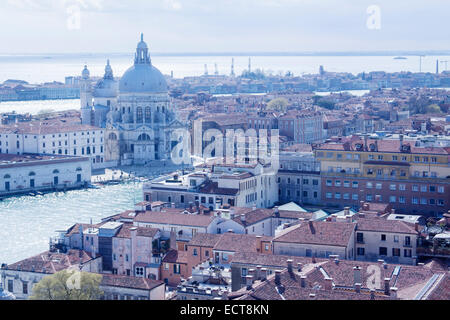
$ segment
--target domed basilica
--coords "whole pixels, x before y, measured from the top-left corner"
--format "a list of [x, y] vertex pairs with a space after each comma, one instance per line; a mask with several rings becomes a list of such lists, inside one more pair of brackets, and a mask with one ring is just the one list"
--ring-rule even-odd
[[89, 124], [105, 128], [105, 161], [112, 165], [118, 165], [143, 164], [152, 160], [164, 160], [169, 159], [172, 145], [170, 138], [173, 130], [185, 126], [176, 120], [175, 111], [170, 102], [166, 80], [160, 71], [152, 65], [147, 45], [141, 36], [141, 40], [138, 44], [134, 60], [134, 65], [127, 70], [118, 83], [114, 78], [112, 69], [108, 60], [105, 70], [104, 77], [93, 86], [91, 84], [90, 74], [86, 66], [82, 72], [80, 97], [81, 103], [81, 118], [83, 124]]

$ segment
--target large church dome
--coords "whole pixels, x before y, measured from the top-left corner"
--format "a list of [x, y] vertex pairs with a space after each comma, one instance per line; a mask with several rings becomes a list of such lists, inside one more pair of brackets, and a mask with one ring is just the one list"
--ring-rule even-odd
[[141, 35], [141, 40], [137, 47], [134, 66], [130, 67], [123, 75], [119, 83], [119, 93], [166, 93], [168, 90], [166, 80], [160, 71], [152, 65], [148, 50], [147, 44], [143, 40], [143, 35]]

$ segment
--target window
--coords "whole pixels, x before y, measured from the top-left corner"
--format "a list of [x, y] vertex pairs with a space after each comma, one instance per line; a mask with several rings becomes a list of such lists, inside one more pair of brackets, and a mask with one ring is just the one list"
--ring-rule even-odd
[[390, 204], [391, 203], [395, 203], [396, 201], [396, 196], [390, 196], [389, 199]]
[[367, 182], [366, 184], [366, 188], [371, 189], [373, 186], [372, 182]]
[[402, 204], [406, 203], [406, 201], [405, 196], [399, 196], [399, 203], [403, 203]]
[[343, 183], [344, 187], [350, 187], [350, 182], [348, 181], [344, 181]]
[[386, 241], [386, 236], [387, 235], [383, 234], [381, 236], [381, 241]]
[[387, 248], [385, 247], [379, 247], [379, 255], [382, 256], [386, 256], [387, 254]]
[[416, 191], [415, 192], [419, 191], [419, 186], [417, 185], [413, 185], [412, 187], [412, 191]]
[[442, 186], [438, 186], [438, 193], [444, 193], [444, 187]]
[[144, 271], [143, 267], [137, 267], [136, 270], [136, 276], [142, 276], [144, 275]]
[[28, 294], [28, 284], [27, 282], [23, 282], [23, 294]]
[[329, 199], [333, 198], [332, 197], [332, 193], [331, 192], [327, 192], [326, 194], [326, 198]]
[[392, 255], [394, 256], [398, 256], [396, 257], [400, 256], [400, 249], [398, 248], [392, 248]]
[[411, 240], [410, 236], [406, 236], [405, 238], [405, 242], [404, 245], [407, 246], [411, 246]]
[[389, 189], [393, 191], [397, 190], [396, 189], [396, 184], [390, 184], [390, 185]]
[[405, 191], [406, 189], [406, 185], [404, 184], [399, 184], [399, 190], [401, 191]]
[[197, 250], [195, 247], [193, 250], [193, 256], [197, 256], [198, 254]]
[[331, 180], [327, 180], [326, 183], [327, 186], [332, 186], [332, 181]]
[[413, 197], [412, 200], [412, 204], [418, 204], [419, 203], [419, 199], [417, 197]]
[[341, 193], [340, 192], [336, 192], [335, 195], [335, 199], [341, 199]]
[[427, 192], [427, 186], [425, 185], [421, 185], [420, 187], [420, 191], [423, 192]]
[[363, 248], [357, 248], [357, 255], [360, 256], [364, 256], [365, 254], [365, 249]]
[[12, 293], [14, 292], [13, 280], [8, 280], [8, 291]]
[[353, 181], [352, 183], [352, 187], [354, 188], [358, 188], [358, 182], [357, 181]]
[[364, 238], [363, 233], [357, 233], [357, 242], [360, 243], [364, 243]]
[[411, 257], [412, 255], [412, 250], [410, 249], [404, 249], [404, 257]]
[[180, 274], [180, 265], [178, 264], [174, 264], [173, 269], [174, 274]]
[[342, 186], [341, 185], [341, 181], [340, 180], [336, 180], [335, 182], [335, 186], [338, 187]]
[[399, 236], [398, 235], [394, 235], [394, 242], [399, 242]]
[[358, 194], [352, 194], [352, 200], [358, 200], [359, 196], [358, 198]]
[[248, 273], [248, 272], [247, 268], [242, 268], [241, 271], [241, 275], [242, 277], [246, 277]]

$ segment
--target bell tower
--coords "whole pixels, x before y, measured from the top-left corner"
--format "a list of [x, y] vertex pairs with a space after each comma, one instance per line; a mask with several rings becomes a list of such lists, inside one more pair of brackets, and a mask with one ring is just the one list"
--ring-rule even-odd
[[82, 77], [80, 83], [80, 92], [81, 114], [81, 120], [82, 124], [92, 124], [92, 90], [91, 86], [90, 73], [86, 65], [85, 66], [82, 72]]

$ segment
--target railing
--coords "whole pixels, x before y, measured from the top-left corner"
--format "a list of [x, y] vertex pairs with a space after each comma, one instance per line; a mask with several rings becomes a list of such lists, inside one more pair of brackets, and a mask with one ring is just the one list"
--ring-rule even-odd
[[450, 257], [450, 247], [435, 247], [437, 248], [429, 247], [417, 247], [416, 251], [418, 255], [419, 254], [433, 256], [445, 256]]

